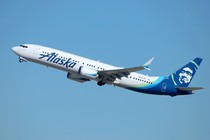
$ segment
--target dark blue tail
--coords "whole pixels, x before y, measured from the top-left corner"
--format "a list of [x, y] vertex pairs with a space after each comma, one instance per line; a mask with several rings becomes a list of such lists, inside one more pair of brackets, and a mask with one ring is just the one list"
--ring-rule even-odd
[[182, 87], [188, 87], [193, 78], [193, 77], [198, 69], [200, 64], [201, 64], [202, 60], [201, 58], [197, 57], [195, 59], [191, 61], [180, 69], [171, 75], [170, 75], [173, 82], [175, 86]]

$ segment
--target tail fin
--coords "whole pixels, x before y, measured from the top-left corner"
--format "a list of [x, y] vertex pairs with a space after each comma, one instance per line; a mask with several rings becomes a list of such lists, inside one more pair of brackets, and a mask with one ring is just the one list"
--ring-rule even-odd
[[188, 86], [192, 80], [193, 78], [193, 77], [198, 69], [200, 64], [201, 64], [202, 60], [201, 58], [197, 57], [195, 59], [191, 61], [187, 64], [171, 75], [171, 78], [175, 86], [180, 87], [188, 87]]

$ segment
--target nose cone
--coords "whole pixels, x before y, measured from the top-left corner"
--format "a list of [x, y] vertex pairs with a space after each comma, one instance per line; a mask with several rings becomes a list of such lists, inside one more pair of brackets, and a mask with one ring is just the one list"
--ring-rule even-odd
[[19, 49], [19, 47], [13, 47], [12, 50], [14, 53], [18, 55]]

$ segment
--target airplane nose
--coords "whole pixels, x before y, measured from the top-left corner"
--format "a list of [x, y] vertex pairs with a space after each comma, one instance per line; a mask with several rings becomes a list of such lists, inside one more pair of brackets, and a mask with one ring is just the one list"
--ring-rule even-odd
[[19, 48], [17, 47], [13, 47], [12, 50], [15, 54], [17, 54], [19, 50]]
[[15, 52], [15, 47], [14, 48], [13, 46], [12, 51]]

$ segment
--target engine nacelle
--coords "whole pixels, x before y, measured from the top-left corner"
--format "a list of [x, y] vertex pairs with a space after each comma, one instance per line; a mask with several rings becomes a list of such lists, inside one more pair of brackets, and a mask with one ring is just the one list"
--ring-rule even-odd
[[83, 83], [83, 82], [90, 81], [89, 79], [82, 77], [79, 75], [77, 74], [79, 73], [67, 73], [67, 78], [71, 80], [72, 80]]
[[79, 69], [79, 70], [78, 74], [83, 77], [90, 79], [94, 79], [98, 77], [98, 71], [87, 67], [81, 66]]

